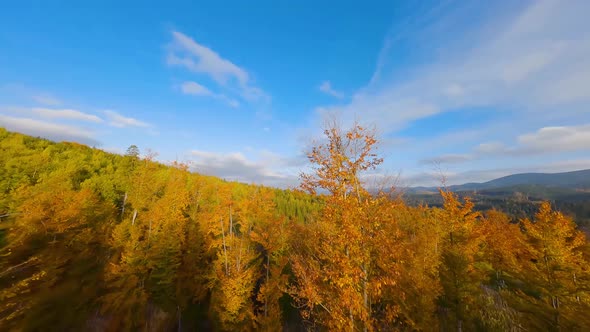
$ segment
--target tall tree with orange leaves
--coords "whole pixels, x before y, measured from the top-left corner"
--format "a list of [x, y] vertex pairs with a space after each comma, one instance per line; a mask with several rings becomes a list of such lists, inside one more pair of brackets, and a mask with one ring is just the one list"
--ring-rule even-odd
[[312, 322], [333, 330], [374, 330], [378, 325], [372, 313], [372, 305], [378, 302], [382, 287], [387, 287], [387, 282], [394, 283], [389, 279], [377, 276], [379, 269], [374, 263], [375, 251], [378, 244], [373, 241], [376, 233], [381, 231], [383, 221], [377, 213], [371, 213], [375, 200], [361, 184], [362, 173], [375, 168], [383, 161], [374, 152], [376, 141], [374, 132], [356, 124], [349, 130], [343, 131], [336, 125], [329, 126], [325, 131], [327, 142], [314, 147], [308, 157], [314, 168], [314, 172], [310, 174], [302, 174], [302, 188], [313, 194], [326, 191], [325, 205], [318, 218], [302, 231], [301, 237], [293, 239], [295, 254], [291, 256], [291, 265], [298, 281], [290, 289], [304, 316]]

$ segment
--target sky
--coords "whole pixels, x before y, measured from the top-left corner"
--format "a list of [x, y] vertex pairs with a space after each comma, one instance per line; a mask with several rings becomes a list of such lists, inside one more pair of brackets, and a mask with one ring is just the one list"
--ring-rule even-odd
[[143, 153], [156, 152], [158, 161], [188, 161], [194, 171], [227, 179], [283, 187], [296, 187], [299, 173], [309, 170], [305, 153], [320, 140], [325, 119], [336, 117], [345, 128], [355, 121], [376, 129], [379, 141], [378, 152], [386, 161], [367, 180], [388, 177], [399, 186], [438, 185], [443, 175], [448, 184], [485, 181], [513, 173], [569, 171], [590, 168], [590, 19], [590, 0], [491, 1], [165, 1], [20, 1], [5, 2], [0, 13], [0, 128], [59, 141], [75, 141], [120, 154], [130, 145], [137, 145]]

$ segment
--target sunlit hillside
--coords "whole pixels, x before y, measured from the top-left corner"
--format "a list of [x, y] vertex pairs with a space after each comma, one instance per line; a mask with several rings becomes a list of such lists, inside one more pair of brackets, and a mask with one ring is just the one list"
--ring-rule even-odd
[[316, 171], [302, 176], [302, 187], [307, 193], [230, 182], [189, 172], [185, 164], [157, 164], [133, 146], [122, 156], [72, 143], [58, 143], [0, 130], [1, 218], [0, 326], [4, 330], [181, 331], [206, 330], [425, 330], [432, 331], [457, 329], [495, 331], [560, 329], [581, 331], [590, 328], [589, 265], [590, 246], [571, 218], [553, 210], [549, 203], [538, 204], [530, 217], [517, 220], [495, 209], [477, 213], [471, 201], [441, 190], [442, 208], [408, 206], [397, 196], [368, 194], [358, 177], [383, 161], [373, 153], [374, 136], [359, 125], [343, 133], [334, 127], [326, 131], [327, 144], [315, 146], [309, 157]]

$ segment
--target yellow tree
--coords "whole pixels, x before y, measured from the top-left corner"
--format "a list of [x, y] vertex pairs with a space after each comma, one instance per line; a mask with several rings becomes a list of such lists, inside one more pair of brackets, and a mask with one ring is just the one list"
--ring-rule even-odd
[[291, 256], [291, 265], [297, 279], [291, 290], [297, 304], [302, 308], [304, 317], [333, 330], [372, 330], [375, 325], [371, 312], [371, 302], [375, 301], [377, 295], [371, 291], [375, 289], [374, 283], [381, 282], [373, 277], [374, 266], [372, 261], [375, 244], [372, 239], [380, 224], [375, 220], [376, 215], [368, 212], [374, 198], [361, 185], [361, 176], [363, 172], [373, 169], [383, 161], [374, 152], [376, 140], [372, 131], [355, 124], [351, 129], [344, 132], [337, 126], [333, 125], [325, 130], [327, 142], [314, 147], [308, 157], [314, 168], [314, 172], [310, 174], [302, 174], [302, 188], [313, 194], [326, 191], [325, 205], [318, 218], [292, 241], [295, 254]]
[[497, 288], [502, 289], [506, 283], [505, 278], [519, 278], [522, 273], [523, 262], [525, 262], [531, 257], [528, 249], [524, 235], [521, 231], [519, 224], [511, 222], [510, 218], [504, 213], [497, 210], [490, 210], [485, 213], [479, 226], [483, 241], [484, 247], [485, 259], [492, 267]]
[[582, 256], [582, 250], [586, 243], [586, 237], [581, 231], [577, 230], [573, 221], [561, 213], [552, 210], [549, 202], [543, 202], [533, 221], [526, 219], [522, 221], [532, 252], [533, 269], [529, 274], [529, 280], [541, 293], [545, 302], [550, 308], [553, 318], [550, 326], [554, 329], [590, 329], [590, 322], [583, 313], [587, 313], [589, 309], [588, 261]]
[[219, 324], [218, 328], [224, 330], [250, 330], [254, 328], [254, 311], [252, 298], [255, 285], [259, 272], [256, 268], [255, 261], [257, 257], [254, 244], [251, 239], [253, 220], [243, 211], [243, 207], [236, 204], [233, 195], [242, 195], [245, 188], [234, 188], [234, 184], [226, 185], [218, 190], [216, 195], [219, 203], [209, 216], [209, 225], [210, 245], [214, 256], [209, 276], [208, 286], [211, 292], [210, 313]]
[[[133, 209], [114, 229], [111, 243], [119, 252], [110, 264], [105, 277], [109, 285], [109, 291], [102, 297], [103, 309], [116, 317], [112, 324], [114, 328], [133, 328], [146, 323], [152, 327], [171, 321], [174, 314], [183, 309], [185, 303], [180, 303], [177, 291], [177, 279], [186, 238], [186, 231], [188, 220], [186, 213], [190, 200], [187, 188], [187, 173], [185, 165], [174, 165], [170, 168], [161, 170], [149, 160], [144, 160], [142, 164], [136, 171], [129, 201]], [[152, 303], [154, 311], [162, 317], [160, 321], [152, 319], [152, 315], [147, 315], [148, 303]]]
[[440, 192], [444, 200], [444, 205], [439, 215], [447, 233], [442, 238], [442, 265], [440, 271], [441, 282], [444, 292], [441, 301], [442, 306], [451, 312], [445, 320], [447, 326], [454, 326], [459, 332], [465, 328], [472, 329], [477, 314], [475, 301], [477, 297], [473, 295], [479, 293], [480, 287], [485, 278], [484, 271], [477, 265], [482, 259], [481, 247], [482, 243], [482, 238], [476, 223], [481, 214], [473, 211], [474, 205], [468, 197], [462, 204], [456, 194], [440, 190]]
[[282, 216], [278, 216], [276, 212], [276, 205], [273, 200], [274, 192], [266, 188], [258, 188], [256, 194], [247, 201], [247, 214], [254, 219], [251, 239], [260, 246], [258, 250], [263, 266], [263, 272], [259, 280], [260, 286], [256, 297], [261, 306], [256, 314], [256, 319], [259, 330], [276, 331], [281, 329], [283, 316], [279, 302], [285, 291], [288, 276], [283, 271], [287, 264], [288, 237], [286, 218]]
[[[87, 308], [99, 289], [93, 270], [101, 268], [97, 258], [101, 251], [101, 241], [106, 240], [101, 236], [108, 230], [109, 220], [112, 216], [113, 207], [100, 201], [94, 193], [88, 189], [74, 190], [69, 171], [61, 169], [46, 175], [36, 186], [21, 187], [15, 194], [19, 203], [15, 208], [14, 223], [7, 232], [8, 244], [3, 250], [0, 262], [0, 283], [2, 287], [0, 294], [0, 327], [7, 330], [40, 330], [44, 324], [52, 324], [61, 330], [74, 322], [65, 320], [60, 316], [69, 314], [65, 307], [55, 305], [62, 302], [64, 297], [74, 297], [69, 303], [78, 307], [76, 315], [84, 316], [83, 308]], [[54, 307], [51, 314], [47, 313], [46, 307]]]
[[383, 270], [380, 274], [383, 285], [391, 285], [374, 290], [382, 292], [381, 313], [385, 318], [386, 325], [380, 327], [381, 331], [387, 327], [403, 330], [435, 330], [438, 326], [438, 320], [436, 316], [436, 301], [442, 291], [439, 275], [442, 247], [441, 242], [442, 226], [439, 220], [432, 210], [424, 206], [416, 207], [409, 207], [399, 200], [386, 199], [378, 208], [382, 220], [388, 220], [392, 222], [382, 223], [380, 231], [375, 234], [375, 242], [379, 244], [375, 256], [376, 266]]
[[481, 221], [478, 225], [479, 231], [482, 236], [482, 246], [485, 264], [480, 265], [488, 272], [489, 284], [481, 287], [483, 291], [480, 295], [480, 325], [489, 330], [514, 331], [520, 328], [523, 322], [520, 311], [524, 311], [518, 298], [522, 291], [525, 272], [528, 268], [531, 256], [526, 241], [519, 224], [513, 223], [505, 213], [497, 210], [490, 210], [485, 212]]

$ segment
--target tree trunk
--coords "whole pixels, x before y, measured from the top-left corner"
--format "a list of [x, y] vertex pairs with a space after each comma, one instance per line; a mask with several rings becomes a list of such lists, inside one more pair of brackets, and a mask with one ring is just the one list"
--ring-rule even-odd
[[128, 196], [127, 192], [125, 192], [124, 198], [121, 210], [121, 217], [123, 217], [125, 211], [125, 207]]
[[233, 221], [231, 205], [230, 204], [229, 210], [230, 224], [229, 235], [230, 233], [230, 238], [233, 238]]
[[[270, 254], [271, 253], [267, 252], [267, 257], [266, 276], [266, 282], [268, 288], [269, 277], [270, 259]], [[268, 315], [268, 295], [265, 300], [265, 309], [264, 316], [267, 317]]]
[[220, 220], [222, 236], [222, 241], [224, 253], [225, 261], [225, 269], [226, 275], [229, 275], [228, 266], [227, 250], [224, 232], [223, 223], [223, 218], [220, 219]]

